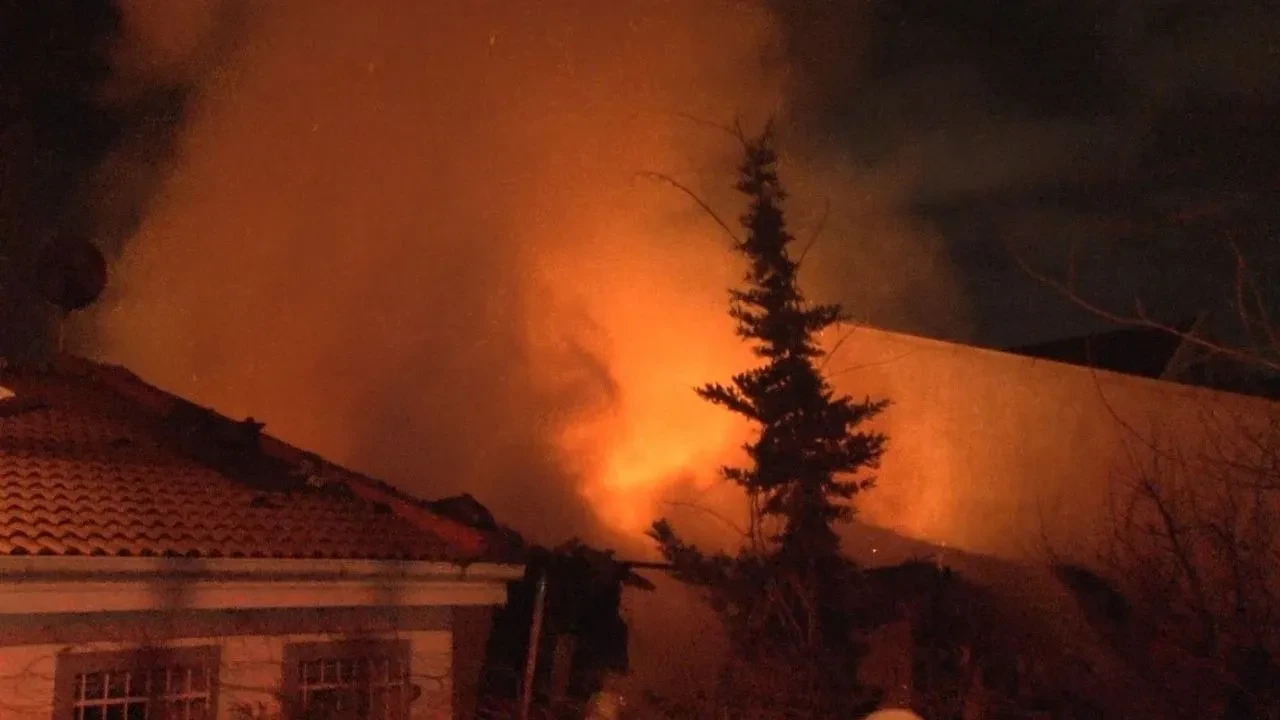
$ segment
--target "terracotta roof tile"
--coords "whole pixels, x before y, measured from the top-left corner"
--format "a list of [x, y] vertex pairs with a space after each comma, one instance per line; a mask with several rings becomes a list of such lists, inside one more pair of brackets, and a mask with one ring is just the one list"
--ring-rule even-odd
[[204, 410], [195, 414], [209, 425], [176, 427], [172, 408], [194, 408], [120, 370], [78, 361], [70, 365], [38, 372], [5, 371], [0, 383], [16, 394], [0, 401], [0, 555], [81, 555], [401, 559], [467, 562], [483, 559], [484, 543], [479, 533], [441, 518], [415, 513], [411, 518], [396, 514], [380, 498], [386, 487], [345, 469], [325, 464], [325, 487], [317, 487], [292, 471], [299, 457], [319, 460], [266, 436], [232, 459], [252, 471], [207, 460], [222, 447], [212, 433], [240, 425]]

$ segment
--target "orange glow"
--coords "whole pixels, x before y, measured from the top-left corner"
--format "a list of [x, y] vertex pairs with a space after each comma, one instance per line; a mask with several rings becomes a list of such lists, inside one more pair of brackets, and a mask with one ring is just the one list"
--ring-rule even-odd
[[[703, 486], [713, 481], [727, 449], [739, 442], [746, 428], [738, 418], [699, 399], [693, 389], [707, 381], [720, 379], [751, 361], [749, 352], [734, 338], [732, 326], [724, 310], [723, 292], [692, 293], [678, 282], [666, 282], [659, 261], [670, 262], [670, 258], [654, 258], [654, 273], [625, 271], [611, 280], [603, 267], [587, 274], [600, 280], [591, 290], [594, 318], [608, 328], [633, 328], [634, 332], [612, 333], [601, 351], [618, 389], [613, 403], [599, 412], [586, 414], [565, 428], [559, 443], [567, 456], [582, 458], [583, 495], [607, 525], [627, 535], [642, 532], [661, 511], [657, 504], [665, 490], [677, 482]], [[717, 268], [692, 256], [688, 267]]]
[[[740, 276], [722, 232], [677, 190], [636, 177], [643, 171], [669, 172], [703, 194], [732, 224], [739, 210], [731, 188], [737, 149], [732, 140], [683, 116], [751, 124], [785, 108], [786, 69], [761, 63], [776, 38], [769, 13], [736, 2], [494, 2], [273, 3], [252, 13], [243, 35], [216, 46], [233, 48], [198, 98], [173, 176], [113, 273], [107, 296], [91, 320], [92, 351], [174, 391], [236, 416], [254, 415], [285, 439], [429, 497], [470, 490], [506, 521], [544, 543], [574, 535], [648, 547], [637, 535], [679, 490], [714, 490], [717, 465], [735, 456], [745, 430], [735, 417], [696, 398], [693, 387], [730, 376], [754, 360], [733, 334], [724, 293]], [[957, 304], [929, 234], [897, 220], [896, 184], [860, 178], [832, 158], [805, 154], [797, 141], [783, 166], [796, 198], [789, 209], [798, 234], [806, 238], [827, 199], [833, 204], [824, 237], [806, 266], [806, 283], [862, 313], [890, 317], [909, 304], [940, 317]], [[140, 23], [148, 36], [170, 38], [157, 52], [171, 68], [183, 68], [178, 38], [197, 37], [204, 12]], [[177, 35], [156, 30], [180, 23]]]

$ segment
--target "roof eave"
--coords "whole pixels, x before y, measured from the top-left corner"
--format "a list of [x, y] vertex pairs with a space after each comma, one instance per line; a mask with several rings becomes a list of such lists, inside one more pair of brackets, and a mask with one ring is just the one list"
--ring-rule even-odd
[[495, 562], [460, 562], [348, 559], [133, 557], [26, 555], [0, 557], [0, 578], [11, 580], [37, 577], [90, 578], [130, 575], [171, 577], [175, 575], [208, 578], [236, 578], [275, 579], [285, 577], [303, 577], [314, 580], [339, 580], [388, 578], [422, 580], [433, 579], [468, 582], [506, 582], [523, 577], [523, 565]]

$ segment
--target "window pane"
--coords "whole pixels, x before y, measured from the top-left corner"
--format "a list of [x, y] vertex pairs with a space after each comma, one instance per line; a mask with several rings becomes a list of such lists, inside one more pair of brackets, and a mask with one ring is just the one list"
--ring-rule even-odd
[[166, 700], [163, 704], [160, 717], [166, 720], [185, 720], [185, 703], [180, 700]]
[[84, 693], [83, 697], [87, 699], [100, 699], [104, 697], [105, 682], [101, 673], [91, 673], [83, 676], [83, 687]]
[[[158, 667], [154, 665], [141, 670], [124, 669], [77, 674], [73, 676], [70, 715], [75, 720], [205, 720], [214, 720], [214, 711], [210, 704], [210, 696], [217, 679], [212, 667], [197, 665]], [[103, 661], [103, 668], [128, 668], [128, 658], [123, 654]], [[0, 720], [6, 716], [0, 710]]]
[[342, 697], [337, 689], [325, 689], [310, 693], [307, 704], [307, 711], [320, 717], [324, 717], [326, 713], [330, 713], [343, 708]]
[[407, 688], [405, 680], [408, 664], [399, 643], [380, 643], [375, 647], [356, 649], [336, 643], [329, 649], [332, 654], [328, 657], [311, 655], [315, 660], [300, 663], [294, 695], [308, 720], [338, 718], [345, 720], [354, 719], [405, 720]]
[[373, 717], [378, 718], [397, 719], [403, 717], [403, 702], [402, 689], [397, 686], [390, 686], [375, 692], [375, 699], [373, 705]]
[[123, 672], [113, 672], [107, 674], [107, 698], [122, 698], [126, 696], [127, 692], [127, 684], [128, 674]]
[[129, 673], [129, 686], [128, 695], [135, 697], [145, 697], [147, 694], [147, 680], [149, 676], [146, 671], [139, 672], [136, 671]]

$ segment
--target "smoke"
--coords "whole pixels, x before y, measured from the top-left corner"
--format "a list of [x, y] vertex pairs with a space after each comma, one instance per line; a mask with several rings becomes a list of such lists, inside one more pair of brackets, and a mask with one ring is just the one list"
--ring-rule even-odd
[[69, 3], [6, 3], [0, 7], [0, 83], [6, 97], [0, 108], [0, 288], [0, 351], [7, 357], [27, 356], [45, 345], [53, 318], [37, 289], [25, 280], [35, 275], [37, 261], [44, 246], [59, 236], [83, 232], [83, 214], [75, 212], [85, 194], [83, 179], [113, 140], [111, 124], [100, 118], [97, 94], [109, 75], [108, 46], [118, 32], [119, 18], [109, 3], [86, 3], [77, 14]]
[[193, 91], [201, 82], [201, 71], [226, 50], [242, 14], [238, 3], [223, 3], [201, 43], [191, 43], [181, 54], [164, 52], [113, 0], [88, 0], [84, 2], [5, 3], [0, 10], [0, 85], [5, 88], [6, 101], [0, 107], [0, 322], [0, 353], [15, 358], [41, 354], [52, 345], [59, 316], [43, 295], [36, 278], [43, 277], [55, 250], [87, 242], [112, 257], [134, 232], [163, 179]]
[[1234, 255], [1221, 239], [1230, 235], [1260, 271], [1280, 267], [1274, 236], [1280, 217], [1274, 191], [1279, 150], [1272, 129], [1280, 115], [1280, 84], [1275, 47], [1280, 36], [1280, 7], [1250, 0], [1136, 0], [1124, 3], [978, 0], [961, 4], [875, 0], [858, 3], [769, 1], [780, 20], [781, 55], [792, 69], [787, 91], [811, 141], [845, 156], [863, 172], [910, 168], [901, 190], [914, 218], [933, 226], [973, 315], [972, 337], [948, 332], [949, 337], [1003, 346], [1072, 333], [1099, 324], [1029, 278], [1014, 262], [1007, 245], [1041, 267], [1064, 271], [1067, 246], [1078, 247], [1081, 289], [1106, 306], [1129, 312], [1138, 293], [1151, 311], [1179, 321], [1211, 306], [1230, 314]]
[[[741, 276], [723, 232], [681, 193], [640, 173], [662, 171], [704, 195], [731, 224], [740, 210], [731, 190], [739, 147], [724, 134], [690, 118], [755, 127], [775, 113], [792, 129], [785, 90], [790, 67], [780, 62], [777, 18], [762, 7], [727, 0], [586, 2], [490, 1], [319, 3], [298, 1], [262, 5], [203, 82], [160, 194], [116, 262], [109, 295], [82, 330], [84, 347], [161, 385], [228, 413], [266, 421], [269, 431], [427, 497], [471, 491], [507, 522], [543, 542], [572, 535], [634, 544], [670, 488], [706, 487], [744, 430], [733, 417], [700, 401], [691, 389], [751, 364], [726, 315], [726, 289]], [[964, 319], [935, 237], [904, 217], [897, 174], [862, 175], [792, 134], [782, 169], [794, 192], [793, 221], [800, 238], [823, 228], [804, 264], [815, 294], [848, 302], [857, 316], [950, 322]], [[218, 14], [216, 2], [181, 18], [154, 15], [154, 3], [138, 3], [132, 12], [181, 56]]]

